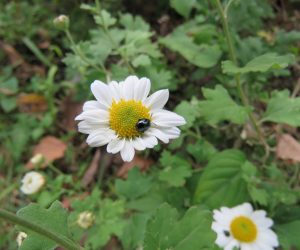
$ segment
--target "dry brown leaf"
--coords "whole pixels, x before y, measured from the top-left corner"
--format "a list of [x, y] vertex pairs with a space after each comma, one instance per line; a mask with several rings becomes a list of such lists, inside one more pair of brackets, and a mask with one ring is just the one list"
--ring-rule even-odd
[[72, 101], [70, 97], [67, 97], [62, 103], [60, 109], [61, 114], [62, 118], [61, 120], [61, 124], [63, 128], [69, 131], [72, 130], [77, 130], [77, 126], [75, 121], [75, 117], [81, 113], [83, 104], [81, 103]]
[[282, 134], [284, 135], [279, 136], [277, 140], [276, 153], [277, 157], [284, 160], [290, 160], [293, 162], [300, 162], [300, 145], [298, 141], [295, 138], [288, 134]]
[[81, 183], [83, 187], [86, 187], [92, 182], [97, 171], [99, 166], [99, 162], [101, 157], [101, 153], [100, 149], [97, 149], [95, 153], [91, 163], [89, 167], [85, 173], [82, 179]]
[[[67, 146], [64, 142], [53, 136], [47, 136], [40, 140], [40, 141], [38, 145], [36, 145], [33, 151], [33, 156], [38, 154], [42, 154], [44, 158], [44, 160], [41, 166], [42, 167], [46, 167], [47, 165], [55, 160], [59, 159], [63, 157]], [[32, 169], [34, 167], [32, 163], [28, 162], [26, 166], [28, 169]]]
[[28, 94], [22, 94], [19, 96], [17, 101], [20, 112], [31, 113], [43, 112], [47, 110], [47, 103], [46, 99], [42, 96], [38, 94], [32, 93]]
[[152, 160], [143, 158], [139, 156], [135, 155], [135, 156], [131, 162], [125, 162], [118, 171], [117, 174], [117, 176], [123, 178], [127, 178], [128, 171], [134, 167], [136, 166], [137, 167], [142, 171], [146, 171], [151, 165], [153, 162]]

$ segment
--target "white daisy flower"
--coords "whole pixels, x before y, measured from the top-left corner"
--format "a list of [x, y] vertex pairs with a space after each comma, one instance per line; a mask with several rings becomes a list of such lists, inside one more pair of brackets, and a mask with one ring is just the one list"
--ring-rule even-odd
[[27, 234], [24, 232], [19, 232], [16, 238], [17, 243], [19, 247], [20, 247], [23, 241], [27, 238]]
[[179, 137], [181, 131], [176, 127], [185, 124], [185, 119], [175, 113], [163, 109], [169, 97], [169, 91], [166, 89], [157, 91], [148, 97], [151, 84], [149, 78], [138, 78], [135, 76], [128, 76], [125, 80], [120, 82], [112, 81], [107, 85], [100, 81], [96, 80], [91, 85], [91, 90], [96, 100], [85, 102], [82, 113], [75, 118], [75, 120], [81, 120], [78, 125], [79, 131], [89, 135], [86, 142], [93, 147], [98, 147], [107, 144], [107, 152], [114, 154], [120, 152], [121, 156], [124, 161], [130, 161], [134, 158], [135, 150], [143, 150], [146, 148], [152, 148], [158, 143], [158, 139], [167, 144], [171, 138], [172, 139]]
[[222, 207], [218, 210], [214, 210], [213, 213], [214, 222], [212, 224], [212, 228], [217, 234], [216, 244], [226, 250], [231, 250], [235, 248], [242, 250], [272, 250], [279, 246], [277, 235], [270, 229], [274, 222], [270, 218], [266, 217], [266, 212], [262, 210], [253, 211], [252, 207], [248, 202], [232, 208]]
[[36, 193], [42, 188], [45, 183], [45, 179], [44, 176], [39, 173], [34, 171], [29, 171], [31, 172], [26, 173], [24, 177], [22, 178], [21, 182], [22, 184], [20, 189], [23, 193], [28, 195]]

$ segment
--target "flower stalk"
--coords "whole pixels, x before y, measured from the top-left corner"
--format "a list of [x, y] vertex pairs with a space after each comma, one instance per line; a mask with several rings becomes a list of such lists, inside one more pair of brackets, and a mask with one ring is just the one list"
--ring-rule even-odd
[[[229, 51], [229, 54], [230, 58], [235, 65], [238, 66], [237, 58], [236, 55], [231, 36], [228, 24], [227, 15], [224, 10], [220, 0], [214, 0], [215, 4], [220, 16], [227, 43]], [[266, 153], [265, 158], [267, 158], [269, 154], [269, 147], [267, 143], [255, 117], [252, 111], [250, 109], [249, 114], [249, 118], [257, 134], [259, 139], [264, 146], [265, 148]], [[249, 102], [245, 93], [242, 87], [240, 78], [240, 74], [236, 74], [235, 76], [236, 86], [238, 93], [242, 103], [245, 107], [249, 107]], [[227, 6], [226, 11], [227, 12], [228, 11], [228, 7]]]
[[66, 237], [62, 235], [58, 234], [38, 225], [27, 220], [19, 217], [16, 215], [3, 209], [0, 209], [0, 218], [7, 221], [23, 227], [27, 229], [35, 232], [41, 235], [46, 237], [51, 240], [55, 241], [59, 246], [63, 247], [68, 250], [83, 250], [83, 248]]

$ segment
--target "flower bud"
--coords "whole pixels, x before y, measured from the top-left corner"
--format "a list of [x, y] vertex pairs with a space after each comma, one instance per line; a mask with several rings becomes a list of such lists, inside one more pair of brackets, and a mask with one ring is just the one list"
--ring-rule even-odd
[[77, 224], [81, 227], [85, 229], [89, 228], [90, 227], [94, 224], [95, 218], [94, 214], [90, 212], [86, 211], [85, 211], [81, 213], [80, 213], [77, 220]]
[[58, 29], [64, 31], [68, 29], [69, 27], [69, 17], [65, 15], [60, 15], [54, 19], [53, 22], [54, 26]]
[[37, 193], [44, 185], [45, 183], [45, 179], [43, 175], [37, 172], [33, 171], [26, 173], [24, 177], [23, 177], [21, 181], [22, 185], [20, 189], [23, 193], [28, 195]]
[[37, 154], [33, 156], [30, 160], [31, 163], [36, 166], [41, 164], [44, 160], [44, 156], [41, 154]]
[[28, 235], [24, 232], [19, 232], [16, 238], [17, 243], [19, 247], [20, 247], [22, 243], [25, 239], [27, 236]]

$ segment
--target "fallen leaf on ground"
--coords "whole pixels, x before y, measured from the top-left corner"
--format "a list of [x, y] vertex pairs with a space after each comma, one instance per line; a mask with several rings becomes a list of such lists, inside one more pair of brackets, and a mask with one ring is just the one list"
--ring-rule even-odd
[[284, 135], [279, 136], [277, 140], [276, 153], [277, 157], [284, 160], [290, 160], [293, 162], [300, 162], [300, 145], [298, 141], [295, 138], [288, 134], [282, 134]]
[[42, 96], [38, 94], [32, 93], [28, 94], [22, 94], [18, 97], [17, 101], [20, 112], [31, 113], [43, 112], [47, 110], [47, 103], [46, 99]]
[[[64, 142], [53, 136], [46, 136], [40, 140], [39, 144], [35, 146], [34, 150], [33, 151], [33, 156], [38, 154], [42, 154], [44, 158], [44, 160], [42, 164], [41, 165], [42, 168], [46, 167], [47, 165], [55, 160], [59, 159], [63, 157], [67, 146]], [[31, 169], [35, 166], [30, 162], [28, 162], [26, 166], [29, 169]]]
[[125, 162], [118, 171], [117, 174], [117, 176], [123, 178], [127, 178], [128, 171], [131, 169], [136, 166], [137, 167], [142, 171], [146, 171], [151, 165], [153, 162], [152, 160], [143, 158], [139, 156], [136, 155], [131, 162]]
[[85, 173], [82, 179], [81, 183], [83, 187], [87, 187], [93, 180], [97, 171], [99, 166], [99, 162], [101, 157], [101, 153], [100, 149], [97, 149], [95, 153], [91, 163], [89, 167]]
[[72, 101], [70, 97], [67, 97], [62, 103], [61, 107], [60, 108], [60, 112], [62, 117], [61, 122], [62, 127], [67, 130], [69, 131], [72, 130], [77, 130], [77, 126], [75, 121], [75, 117], [81, 113], [83, 104], [81, 103]]

